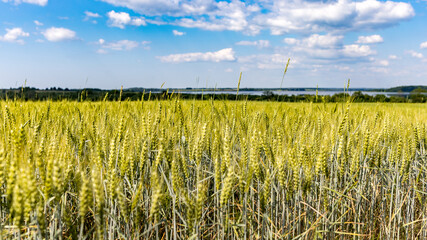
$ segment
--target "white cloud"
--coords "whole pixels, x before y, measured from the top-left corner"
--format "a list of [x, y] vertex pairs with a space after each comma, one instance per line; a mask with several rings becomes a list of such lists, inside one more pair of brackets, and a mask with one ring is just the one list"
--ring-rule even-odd
[[339, 35], [335, 35], [329, 34], [325, 35], [313, 34], [308, 37], [301, 39], [289, 38], [285, 38], [284, 42], [291, 46], [292, 51], [306, 54], [314, 58], [321, 58], [328, 59], [337, 58], [341, 56], [340, 50], [342, 47], [342, 42], [343, 36]]
[[113, 27], [117, 27], [123, 29], [124, 29], [126, 25], [141, 26], [145, 26], [146, 22], [144, 18], [132, 17], [127, 13], [125, 12], [116, 12], [113, 10], [109, 12], [108, 11], [107, 15], [109, 19], [109, 25]]
[[52, 42], [56, 42], [68, 40], [72, 40], [76, 38], [76, 33], [69, 29], [52, 27], [46, 30], [42, 33], [47, 40]]
[[177, 30], [174, 30], [172, 31], [173, 35], [178, 36], [182, 36], [186, 34], [185, 32], [181, 32]]
[[193, 13], [198, 13], [203, 14], [207, 12], [213, 4], [211, 0], [200, 0], [196, 1], [186, 0], [181, 1], [173, 0], [101, 0], [111, 4], [117, 6], [125, 7], [145, 15], [155, 16], [156, 15], [162, 15], [181, 16]]
[[215, 62], [230, 61], [234, 61], [236, 60], [235, 53], [232, 48], [226, 48], [215, 52], [204, 52], [206, 53], [198, 52], [190, 53], [178, 54], [174, 54], [166, 56], [163, 56], [157, 57], [163, 62], [179, 63], [184, 62], [193, 62], [204, 61]]
[[136, 48], [140, 46], [147, 50], [151, 48], [148, 46], [152, 43], [149, 41], [144, 41], [140, 42], [129, 40], [123, 40], [112, 42], [107, 42], [103, 39], [99, 39], [97, 43], [101, 48], [97, 50], [97, 53], [104, 54], [108, 53], [108, 50], [121, 51], [129, 51]]
[[254, 24], [249, 24], [248, 18], [261, 10], [259, 6], [254, 4], [250, 5], [238, 0], [231, 1], [199, 0], [195, 1], [191, 0], [182, 0], [178, 1], [174, 0], [101, 0], [116, 6], [126, 7], [144, 15], [151, 16], [168, 16], [177, 17], [161, 23], [175, 25], [190, 28], [198, 28], [206, 30], [217, 31], [227, 30], [234, 31], [243, 31], [250, 34], [259, 33], [260, 27]]
[[233, 69], [232, 68], [228, 68], [224, 70], [226, 71], [225, 72], [229, 73], [233, 72]]
[[411, 56], [415, 58], [422, 59], [424, 58], [423, 54], [412, 50], [406, 52], [411, 55]]
[[256, 41], [241, 41], [236, 43], [236, 45], [247, 46], [255, 46], [261, 48], [266, 48], [270, 47], [270, 42], [267, 40], [258, 40]]
[[[164, 24], [175, 25], [192, 28], [197, 28], [214, 31], [228, 30], [233, 31], [241, 31], [247, 34], [254, 35], [258, 33], [263, 29], [269, 29], [273, 35], [278, 35], [291, 32], [313, 33], [332, 30], [339, 31], [369, 30], [383, 28], [397, 24], [402, 21], [412, 18], [415, 14], [410, 3], [394, 1], [368, 0], [355, 1], [349, 0], [320, 1], [306, 0], [291, 0], [287, 1], [279, 0], [248, 1], [240, 0], [224, 1], [208, 0], [101, 0], [116, 6], [125, 7], [146, 16], [155, 16], [162, 20]], [[160, 18], [167, 15], [172, 18]]]
[[42, 6], [46, 6], [48, 2], [48, 0], [1, 0], [4, 2], [13, 2], [15, 4], [26, 3], [38, 5]]
[[389, 55], [389, 59], [392, 60], [397, 60], [398, 58], [398, 56], [394, 55]]
[[117, 27], [121, 28], [121, 29], [125, 28], [125, 25], [128, 25], [131, 21], [130, 15], [128, 13], [122, 12], [115, 12], [114, 10], [107, 13], [108, 18], [109, 16], [110, 26]]
[[130, 24], [134, 26], [146, 26], [146, 23], [144, 19], [142, 18], [133, 18]]
[[102, 47], [108, 49], [119, 51], [124, 50], [131, 50], [139, 46], [139, 43], [135, 41], [127, 40], [119, 40], [121, 41], [106, 43], [104, 42]]
[[[100, 14], [88, 11], [83, 12], [85, 13], [85, 16], [84, 21], [89, 21], [91, 19], [101, 18], [102, 16]], [[97, 22], [96, 20], [92, 20], [92, 23], [96, 24]]]
[[297, 1], [274, 1], [269, 9], [272, 10], [266, 14], [259, 15], [253, 20], [259, 25], [270, 29], [273, 35], [279, 35], [291, 32], [315, 32], [335, 30], [346, 31], [372, 29], [382, 28], [396, 24], [401, 21], [409, 19], [415, 15], [414, 10], [409, 3], [388, 1], [384, 2], [375, 0], [353, 1], [344, 0], [330, 1], [310, 1], [301, 0]]
[[342, 51], [344, 56], [349, 57], [355, 58], [362, 57], [366, 57], [375, 54], [375, 50], [374, 52], [369, 46], [365, 45], [362, 45], [352, 44], [350, 45], [344, 45], [344, 47]]
[[25, 37], [29, 37], [30, 34], [26, 32], [23, 31], [22, 28], [14, 28], [12, 29], [6, 29], [6, 33], [4, 36], [0, 36], [0, 41], [9, 42], [13, 42], [22, 44], [25, 42], [21, 39], [18, 38]]
[[[252, 16], [256, 14], [261, 9], [253, 5], [247, 5], [246, 3], [239, 1], [229, 1], [231, 2], [221, 1], [218, 2], [206, 0], [204, 1], [200, 1], [205, 3], [201, 5], [202, 11], [196, 11], [188, 10], [193, 8], [185, 8], [184, 12], [179, 13], [184, 17], [171, 24], [176, 24], [180, 26], [191, 28], [198, 28], [206, 30], [217, 31], [229, 30], [230, 31], [242, 31], [247, 34], [253, 35], [258, 33], [261, 29], [257, 24], [250, 23]], [[183, 4], [186, 6], [197, 3], [199, 1], [194, 1], [194, 3]]]
[[383, 42], [383, 38], [379, 35], [372, 35], [370, 36], [359, 36], [357, 41], [355, 42], [361, 44], [366, 44], [381, 43]]
[[324, 35], [314, 34], [309, 37], [303, 40], [303, 44], [310, 48], [333, 48], [340, 44], [343, 38], [343, 36], [332, 35], [330, 34]]
[[423, 49], [427, 48], [427, 41], [425, 42], [424, 42], [420, 44], [420, 48]]
[[31, 4], [34, 4], [42, 6], [46, 6], [48, 2], [48, 0], [23, 0], [23, 2]]
[[34, 23], [35, 24], [38, 26], [42, 26], [45, 25], [37, 20], [35, 20]]
[[295, 38], [286, 38], [283, 40], [286, 44], [290, 45], [294, 45], [300, 42], [299, 41], [299, 40]]
[[94, 13], [89, 11], [85, 11], [85, 16], [88, 18], [101, 18], [101, 15], [97, 13]]
[[343, 36], [339, 35], [335, 35], [329, 34], [325, 35], [313, 34], [308, 37], [301, 40], [294, 38], [286, 38], [285, 37], [284, 42], [289, 45], [297, 45], [303, 48], [334, 48], [338, 47], [341, 43], [343, 38]]
[[285, 38], [283, 41], [289, 45], [288, 49], [295, 53], [302, 53], [308, 57], [314, 59], [327, 59], [331, 60], [346, 59], [350, 59], [365, 58], [376, 54], [376, 52], [366, 45], [353, 44], [349, 45], [344, 45], [343, 40], [344, 36], [342, 35], [327, 34], [325, 35], [313, 34], [303, 39], [289, 38]]

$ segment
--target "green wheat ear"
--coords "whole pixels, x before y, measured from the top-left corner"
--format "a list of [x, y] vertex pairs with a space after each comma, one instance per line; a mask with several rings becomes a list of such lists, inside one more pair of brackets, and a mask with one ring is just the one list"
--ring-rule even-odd
[[240, 87], [240, 85], [242, 77], [242, 72], [240, 72], [240, 76], [239, 77], [237, 89], [236, 96], [236, 101], [238, 99], [238, 95]]
[[281, 90], [283, 86], [283, 84], [284, 78], [287, 72], [288, 67], [291, 59], [289, 57], [288, 59], [283, 73], [281, 84], [280, 87]]

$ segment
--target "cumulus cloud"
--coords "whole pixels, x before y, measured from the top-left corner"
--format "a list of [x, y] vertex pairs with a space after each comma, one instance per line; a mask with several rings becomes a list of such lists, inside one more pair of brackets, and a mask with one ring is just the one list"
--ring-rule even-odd
[[249, 23], [250, 19], [256, 12], [260, 12], [261, 8], [257, 5], [253, 4], [248, 4], [240, 0], [230, 1], [200, 0], [196, 1], [188, 0], [177, 1], [165, 0], [101, 0], [116, 6], [126, 7], [146, 16], [171, 16], [175, 18], [166, 18], [163, 23], [190, 28], [198, 28], [206, 30], [219, 31], [225, 30], [236, 31], [243, 31], [252, 34], [258, 33], [260, 29], [257, 25]]
[[397, 60], [398, 58], [398, 56], [394, 55], [389, 55], [389, 59], [392, 60]]
[[30, 34], [26, 32], [23, 31], [22, 28], [14, 28], [12, 29], [6, 29], [6, 33], [4, 36], [0, 36], [0, 41], [9, 42], [13, 42], [23, 44], [24, 42], [25, 41], [19, 38], [25, 37], [29, 37]]
[[144, 19], [142, 18], [132, 18], [131, 23], [130, 21], [130, 25], [137, 26], [146, 26], [146, 23]]
[[273, 1], [270, 8], [271, 12], [259, 15], [253, 20], [258, 24], [270, 29], [273, 35], [278, 35], [291, 32], [314, 32], [334, 30], [348, 31], [355, 30], [376, 29], [394, 25], [401, 21], [409, 19], [415, 15], [414, 10], [409, 3], [388, 1], [384, 2], [375, 0], [353, 1], [346, 0], [330, 1], [300, 1]]
[[101, 0], [116, 6], [125, 7], [145, 15], [156, 16], [164, 15], [177, 16], [181, 16], [198, 13], [203, 14], [210, 10], [213, 4], [213, 0], [200, 0], [196, 1], [186, 0], [181, 1], [169, 0]]
[[377, 29], [395, 25], [402, 21], [412, 18], [415, 14], [413, 7], [410, 3], [395, 1], [365, 0], [358, 1], [348, 0], [323, 1], [303, 0], [293, 0], [289, 1], [275, 0], [252, 1], [236, 0], [231, 1], [219, 0], [129, 0], [101, 0], [116, 6], [125, 7], [146, 16], [154, 16], [166, 24], [216, 31], [228, 30], [233, 31], [241, 31], [247, 34], [255, 35], [263, 29], [269, 29], [275, 35], [295, 32], [310, 33], [334, 30], [343, 31], [353, 31]]
[[424, 58], [423, 54], [412, 50], [408, 51], [407, 50], [407, 54], [408, 54], [415, 58], [422, 59]]
[[319, 50], [324, 52], [326, 52], [321, 49], [335, 49], [339, 48], [342, 44], [343, 35], [335, 35], [329, 34], [325, 35], [313, 34], [308, 37], [303, 39], [290, 38], [286, 38], [283, 40], [286, 44], [291, 45], [295, 45], [294, 50], [300, 51], [313, 52], [316, 50]]
[[230, 31], [241, 31], [247, 34], [254, 35], [258, 33], [262, 28], [250, 20], [260, 11], [260, 8], [255, 5], [247, 5], [246, 3], [239, 1], [232, 1], [228, 2], [224, 1], [206, 1], [202, 11], [190, 11], [182, 12], [183, 17], [172, 23], [181, 26], [191, 28], [198, 28], [206, 30], [217, 31], [229, 30]]
[[427, 48], [427, 41], [425, 42], [424, 42], [420, 44], [420, 48], [423, 49]]
[[365, 44], [381, 43], [383, 42], [383, 38], [379, 35], [373, 35], [369, 36], [359, 36], [357, 41], [356, 42], [356, 43]]
[[256, 41], [241, 41], [236, 43], [236, 45], [247, 46], [255, 46], [261, 48], [266, 48], [270, 47], [270, 42], [267, 40], [258, 40]]
[[181, 32], [177, 30], [174, 30], [172, 31], [173, 35], [178, 36], [182, 36], [186, 34], [185, 32]]
[[299, 41], [299, 40], [295, 38], [286, 38], [283, 40], [286, 44], [290, 45], [294, 45], [300, 42]]
[[76, 33], [73, 31], [69, 29], [65, 28], [60, 28], [52, 27], [42, 32], [42, 33], [47, 40], [53, 42], [58, 42], [67, 40], [71, 40], [76, 39]]
[[324, 35], [314, 34], [310, 36], [309, 37], [302, 40], [302, 44], [310, 48], [333, 48], [340, 44], [343, 38], [343, 36], [339, 35], [334, 35], [330, 34]]
[[302, 53], [312, 58], [319, 59], [331, 59], [352, 58], [350, 59], [365, 58], [373, 55], [377, 53], [367, 45], [361, 45], [357, 44], [345, 45], [343, 43], [343, 35], [326, 34], [326, 35], [313, 34], [303, 39], [289, 38], [285, 38], [284, 42], [289, 45], [291, 50], [296, 53]]
[[332, 65], [340, 66], [344, 63], [354, 64], [359, 63], [364, 63], [383, 68], [389, 65], [388, 60], [375, 60], [376, 51], [371, 46], [364, 44], [344, 44], [344, 36], [339, 34], [311, 34], [304, 38], [284, 38], [283, 41], [287, 44], [283, 48], [276, 47], [273, 54], [260, 54], [238, 57], [238, 62], [243, 65], [246, 69], [283, 69], [286, 64], [287, 59], [290, 57], [292, 60], [291, 68], [295, 66], [300, 69], [310, 72], [323, 71], [327, 71]]
[[162, 56], [158, 57], [162, 62], [179, 63], [186, 62], [196, 62], [200, 61], [215, 62], [230, 61], [234, 61], [236, 60], [235, 53], [232, 48], [227, 48], [214, 52], [196, 52], [192, 53], [174, 54], [166, 56]]
[[1, 0], [4, 2], [13, 2], [15, 4], [25, 3], [38, 5], [42, 6], [46, 6], [48, 2], [48, 0]]
[[128, 13], [124, 12], [116, 12], [113, 10], [109, 12], [108, 11], [107, 15], [109, 19], [109, 25], [113, 27], [117, 27], [123, 29], [124, 29], [126, 25], [141, 26], [145, 26], [146, 24], [145, 19], [141, 17], [140, 18], [136, 17], [131, 17]]
[[376, 52], [371, 49], [370, 46], [366, 45], [350, 44], [352, 45], [345, 45], [343, 49], [342, 50], [344, 56], [349, 57], [355, 58], [362, 57], [366, 57], [375, 54]]

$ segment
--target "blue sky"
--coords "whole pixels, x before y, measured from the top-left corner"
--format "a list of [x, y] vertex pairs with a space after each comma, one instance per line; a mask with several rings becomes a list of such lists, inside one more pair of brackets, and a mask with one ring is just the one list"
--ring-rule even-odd
[[86, 87], [107, 89], [125, 87], [159, 87], [165, 82], [164, 88], [187, 87], [236, 87], [240, 72], [244, 72], [241, 87], [280, 87], [283, 71], [287, 59], [292, 58], [283, 87], [343, 87], [350, 78], [352, 87], [390, 87], [400, 85], [427, 84], [427, 0], [416, 1], [338, 0], [333, 1], [311, 0], [267, 0], [253, 1], [229, 0], [225, 1], [203, 0], [0, 0], [0, 88], [19, 87], [27, 80], [27, 85], [40, 88], [53, 87], [82, 88]]

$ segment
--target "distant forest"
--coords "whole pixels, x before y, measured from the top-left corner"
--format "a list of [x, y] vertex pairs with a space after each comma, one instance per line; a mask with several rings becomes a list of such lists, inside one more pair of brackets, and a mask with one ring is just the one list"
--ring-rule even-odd
[[[203, 91], [211, 91], [211, 89], [178, 89], [181, 91], [193, 91], [198, 93], [180, 93], [175, 89], [151, 89], [135, 88], [120, 90], [80, 89], [65, 89], [53, 87], [46, 89], [39, 89], [30, 87], [26, 87], [11, 89], [4, 89], [0, 90], [0, 99], [6, 100], [41, 101], [45, 100], [58, 101], [66, 100], [73, 101], [133, 101], [155, 99], [160, 100], [169, 99], [177, 96], [181, 99], [195, 99], [236, 100], [267, 101], [298, 102], [343, 102], [349, 99], [354, 102], [382, 102], [405, 103], [427, 103], [427, 86], [401, 86], [388, 89], [359, 89], [351, 95], [347, 93], [340, 93], [329, 96], [304, 95], [277, 95], [273, 92], [280, 89], [240, 89], [240, 91], [262, 91], [263, 95], [248, 95], [240, 94], [236, 97], [236, 93], [210, 94], [204, 94], [199, 92]], [[366, 91], [385, 92], [393, 92], [397, 94], [391, 96], [387, 96], [383, 94], [372, 96], [367, 94], [363, 94], [361, 90]], [[316, 90], [316, 89], [293, 88], [285, 90], [298, 91]], [[234, 89], [215, 89], [218, 91], [232, 90]], [[326, 89], [329, 90], [339, 90], [337, 89]], [[354, 92], [354, 89], [349, 90]]]

